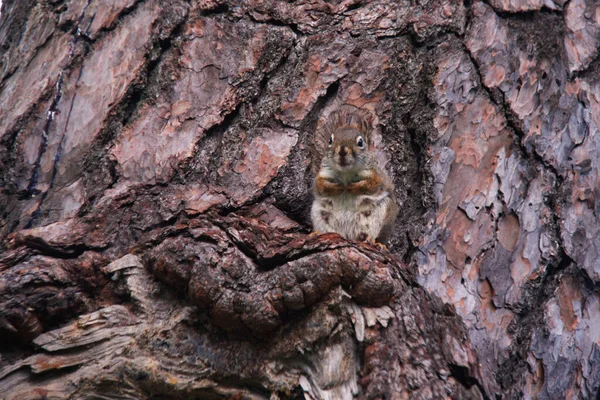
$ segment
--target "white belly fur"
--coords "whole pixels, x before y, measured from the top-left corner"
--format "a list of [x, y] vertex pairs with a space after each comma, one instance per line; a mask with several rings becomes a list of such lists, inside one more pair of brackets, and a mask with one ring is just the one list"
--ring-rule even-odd
[[[377, 195], [363, 195], [359, 196], [348, 194], [330, 197], [317, 197], [314, 202], [311, 213], [313, 222], [313, 228], [317, 231], [324, 232], [335, 232], [350, 240], [356, 240], [364, 234], [368, 235], [373, 240], [377, 238], [381, 230], [386, 217], [387, 209], [391, 200], [387, 191]], [[323, 218], [322, 213], [330, 213], [326, 222]], [[364, 199], [369, 199], [372, 203], [367, 205], [363, 204]], [[365, 210], [371, 213], [368, 215], [364, 214]]]

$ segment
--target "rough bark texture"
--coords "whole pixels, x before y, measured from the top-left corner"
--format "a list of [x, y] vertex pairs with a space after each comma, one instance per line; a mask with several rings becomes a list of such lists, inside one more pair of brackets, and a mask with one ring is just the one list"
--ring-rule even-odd
[[[139, 399], [267, 398], [515, 399], [596, 398], [600, 395], [600, 205], [594, 198], [600, 195], [600, 5], [592, 0], [387, 1], [179, 0], [4, 0], [0, 24], [0, 399], [100, 398]], [[401, 210], [388, 252], [333, 235], [309, 236], [308, 212], [315, 161], [315, 130], [340, 106], [356, 106], [373, 117], [378, 152], [388, 159]]]

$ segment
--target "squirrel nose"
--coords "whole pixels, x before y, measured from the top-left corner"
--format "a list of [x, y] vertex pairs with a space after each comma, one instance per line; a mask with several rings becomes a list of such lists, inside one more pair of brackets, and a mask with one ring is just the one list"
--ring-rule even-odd
[[341, 146], [339, 151], [339, 155], [343, 157], [347, 155], [348, 154], [348, 150], [346, 146]]

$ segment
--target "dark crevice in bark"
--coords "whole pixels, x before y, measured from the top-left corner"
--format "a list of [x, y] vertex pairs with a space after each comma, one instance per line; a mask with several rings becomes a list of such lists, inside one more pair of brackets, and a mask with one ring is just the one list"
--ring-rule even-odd
[[297, 42], [295, 37], [291, 44], [284, 53], [275, 67], [272, 71], [265, 73], [265, 74], [259, 83], [258, 92], [252, 101], [255, 104], [262, 98], [265, 93], [268, 83], [274, 78], [280, 76], [283, 70], [288, 64], [289, 59], [294, 47]]
[[[258, 75], [250, 73], [240, 86], [244, 91], [245, 95], [239, 101], [233, 110], [224, 114], [223, 120], [208, 128], [195, 144], [191, 157], [181, 163], [171, 181], [181, 182], [194, 176], [199, 176], [203, 180], [208, 178], [216, 179], [216, 177], [206, 173], [201, 173], [197, 168], [201, 150], [206, 150], [208, 141], [214, 141], [222, 137], [230, 128], [239, 127], [246, 129], [265, 126], [272, 127], [278, 123], [272, 117], [273, 110], [263, 110], [260, 103], [268, 95], [267, 90], [271, 81], [281, 76], [283, 70], [287, 67], [290, 56], [296, 43], [295, 37], [291, 43], [281, 48], [276, 47], [268, 51], [273, 51], [277, 60], [274, 65], [269, 64], [271, 60], [267, 59], [259, 61], [259, 67], [255, 71], [265, 71], [262, 77], [258, 80]], [[213, 160], [222, 156], [223, 144], [219, 140], [210, 151]]]
[[[102, 40], [106, 35], [115, 30], [116, 30], [123, 20], [128, 16], [134, 13], [146, 0], [136, 0], [131, 6], [123, 8], [123, 9], [116, 17], [113, 23], [100, 29], [96, 34], [94, 38], [89, 37], [89, 28], [91, 28], [95, 15], [90, 19], [86, 32], [82, 32], [82, 36], [91, 43], [95, 43]], [[85, 9], [82, 13], [81, 18], [85, 17]], [[80, 30], [79, 26], [77, 29]]]
[[[592, 293], [600, 293], [600, 283], [591, 278], [586, 270], [578, 267], [574, 260], [570, 259], [571, 263], [570, 265], [575, 265], [577, 269], [575, 275], [581, 278], [582, 285], [586, 288]], [[600, 396], [600, 391], [599, 394]]]
[[[257, 80], [257, 76], [250, 75], [242, 84], [246, 94], [235, 106], [233, 110], [224, 113], [222, 121], [215, 124], [206, 130], [196, 143], [191, 157], [181, 163], [171, 181], [177, 182], [194, 177], [198, 177], [202, 180], [218, 180], [214, 173], [199, 170], [199, 159], [201, 151], [209, 148], [211, 163], [222, 156], [223, 144], [220, 139], [229, 130], [238, 126], [244, 129], [248, 129], [259, 126], [269, 126], [273, 124], [272, 113], [268, 110], [263, 114], [262, 110], [253, 115], [251, 113], [260, 102], [266, 94], [265, 92], [270, 82], [281, 75], [283, 69], [288, 65], [288, 61], [295, 43], [294, 39], [291, 44], [283, 48], [283, 53], [277, 55], [278, 59], [275, 65], [262, 66], [267, 69], [261, 79]], [[206, 146], [209, 141], [218, 141], [212, 146]]]
[[[433, 125], [435, 110], [435, 101], [432, 97], [433, 79], [435, 72], [433, 51], [429, 47], [430, 40], [426, 40], [417, 47], [416, 40], [410, 36], [395, 39], [394, 51], [399, 57], [398, 61], [389, 72], [389, 77], [383, 89], [395, 106], [388, 121], [384, 122], [382, 133], [390, 159], [389, 165], [395, 184], [397, 197], [402, 204], [397, 223], [400, 227], [390, 241], [390, 249], [406, 261], [413, 260], [417, 250], [415, 245], [423, 233], [428, 210], [437, 207], [432, 188], [433, 176], [430, 170], [428, 149], [432, 146], [431, 138], [436, 136], [436, 129]], [[414, 65], [424, 65], [418, 71], [413, 68]]]
[[[58, 171], [58, 164], [61, 160], [63, 144], [71, 113], [75, 101], [76, 95], [74, 95], [70, 105], [69, 112], [68, 110], [65, 126], [65, 131], [62, 133], [54, 159], [53, 164], [52, 171], [49, 184], [49, 188], [42, 194], [39, 202], [36, 209], [33, 213], [29, 221], [25, 227], [26, 229], [32, 227], [35, 221], [40, 215], [41, 209], [47, 196], [50, 191], [54, 186], [54, 182]], [[79, 75], [77, 81], [78, 82], [82, 72], [83, 68], [83, 62], [80, 68]]]
[[[240, 112], [245, 103], [239, 102], [233, 110], [225, 114], [221, 122], [215, 124], [205, 131], [196, 144], [188, 165], [183, 167], [185, 179], [196, 175], [198, 164], [197, 157], [203, 148], [205, 143], [208, 139], [221, 138], [228, 129], [235, 125], [240, 118]], [[222, 142], [219, 141], [211, 156], [211, 162], [215, 162], [215, 158], [219, 156], [222, 148]], [[201, 174], [202, 178], [206, 179], [208, 176]], [[177, 180], [178, 175], [175, 175], [174, 179]]]
[[[132, 123], [138, 117], [137, 112], [144, 104], [155, 101], [155, 92], [162, 91], [160, 79], [161, 67], [166, 61], [167, 57], [175, 51], [178, 45], [176, 42], [179, 38], [188, 19], [187, 15], [156, 37], [152, 47], [145, 56], [146, 62], [130, 85], [120, 101], [113, 109], [105, 123], [103, 128], [96, 137], [92, 146], [94, 150], [89, 152], [84, 159], [84, 169], [87, 173], [87, 179], [97, 182], [92, 188], [85, 203], [79, 213], [80, 216], [86, 215], [103, 193], [116, 185], [120, 178], [117, 172], [116, 166], [117, 162], [108, 156], [105, 149], [109, 148], [125, 127]], [[104, 155], [97, 159], [98, 154]]]
[[[6, 143], [6, 147], [10, 153], [14, 153], [14, 146], [20, 130], [20, 126], [26, 121], [30, 121], [35, 108], [46, 100], [53, 93], [51, 102], [47, 112], [46, 122], [41, 133], [42, 139], [40, 144], [37, 158], [33, 166], [33, 171], [28, 185], [24, 193], [19, 196], [29, 197], [40, 193], [34, 188], [37, 183], [41, 160], [47, 148], [48, 133], [49, 133], [55, 113], [61, 111], [56, 108], [62, 96], [62, 87], [65, 74], [71, 72], [74, 62], [78, 57], [74, 55], [74, 51], [81, 37], [78, 29], [72, 29], [73, 37], [70, 42], [69, 59], [68, 63], [60, 70], [57, 82], [54, 86], [54, 89], [50, 89], [40, 97], [38, 102], [32, 105], [28, 111], [20, 118], [16, 122], [16, 128], [12, 128], [14, 133], [10, 133], [4, 137], [2, 141]], [[28, 67], [30, 62], [34, 59], [39, 50], [48, 44], [53, 35], [49, 35], [42, 44], [33, 50], [33, 54], [25, 65], [21, 65], [20, 68], [24, 69]], [[3, 86], [10, 76], [14, 75], [14, 71], [3, 78], [0, 86]]]
[[[65, 130], [62, 134], [55, 155], [48, 189], [42, 194], [34, 212], [33, 212], [29, 221], [25, 226], [26, 229], [32, 227], [36, 220], [39, 216], [44, 202], [47, 197], [50, 190], [54, 187], [54, 183], [58, 169], [58, 164], [61, 158], [64, 139], [69, 125], [69, 121], [76, 97], [76, 92], [71, 101], [67, 115], [65, 125]], [[76, 34], [70, 44], [69, 61], [69, 68], [71, 68], [74, 62], [73, 51], [79, 40], [80, 35]], [[62, 97], [62, 76], [68, 68], [64, 68], [61, 72], [59, 80], [60, 86], [57, 85], [57, 95], [60, 94], [59, 99], [53, 104], [52, 108], [58, 104], [58, 100]], [[83, 54], [75, 85], [76, 88], [83, 72], [84, 61], [86, 54]], [[37, 169], [34, 173], [35, 175], [40, 167], [39, 162], [44, 153], [41, 153], [38, 158]], [[49, 132], [51, 121], [49, 121], [45, 132]], [[46, 151], [46, 145], [42, 150]]]
[[[82, 37], [79, 29], [79, 25], [83, 16], [82, 12], [72, 39], [69, 44], [69, 59], [67, 65], [61, 69], [58, 80], [55, 86], [54, 95], [48, 110], [48, 114], [41, 134], [42, 138], [37, 158], [35, 162], [31, 178], [26, 190], [29, 196], [40, 194], [35, 188], [41, 166], [41, 160], [47, 149], [47, 142], [52, 123], [55, 113], [61, 111], [57, 107], [62, 96], [62, 87], [65, 74], [71, 72], [74, 64], [79, 57], [74, 55], [75, 48]], [[34, 225], [35, 219], [39, 216], [41, 208], [50, 190], [53, 186], [54, 181], [57, 171], [57, 165], [60, 159], [65, 132], [63, 132], [59, 144], [54, 160], [51, 178], [48, 190], [43, 193], [29, 221], [24, 227], [28, 228]], [[77, 86], [83, 70], [83, 64], [87, 51], [81, 57], [81, 64], [75, 86]], [[70, 105], [65, 126], [67, 129], [70, 116], [75, 98], [74, 96]], [[35, 52], [49, 41], [51, 34], [46, 40], [43, 45], [38, 47]], [[89, 0], [83, 11], [89, 6], [89, 5]], [[31, 60], [36, 56], [34, 55]]]
[[7, 81], [16, 73], [17, 69], [16, 68], [11, 71], [8, 71], [0, 81], [0, 91], [1, 93], [4, 89]]
[[534, 18], [536, 14], [546, 14], [562, 16], [565, 12], [562, 10], [554, 10], [543, 5], [539, 10], [509, 11], [499, 10], [491, 6], [497, 16], [505, 20], [510, 20], [508, 19], [516, 20], [520, 20], [526, 22], [530, 22]]
[[514, 133], [522, 153], [528, 156], [533, 157], [534, 161], [550, 172], [556, 177], [559, 187], [564, 178], [557, 169], [541, 155], [537, 151], [533, 144], [529, 149], [523, 141], [525, 134], [522, 127], [522, 122], [512, 109], [506, 100], [504, 93], [500, 89], [494, 88], [490, 88], [483, 83], [479, 64], [462, 41], [459, 41], [464, 53], [468, 56], [472, 63], [476, 72], [478, 84], [486, 93], [488, 98], [502, 111], [508, 126]]
[[[139, 108], [139, 106], [145, 98], [145, 86], [141, 85], [132, 85], [128, 91], [123, 97], [123, 104], [125, 105], [122, 109], [121, 115], [121, 119], [120, 123], [123, 127], [127, 126], [132, 119], [134, 114]], [[106, 144], [110, 144], [113, 135], [100, 135], [101, 139], [101, 143]]]
[[600, 50], [597, 50], [596, 56], [588, 63], [587, 67], [583, 68], [584, 69], [574, 71], [570, 74], [568, 78], [570, 82], [574, 82], [578, 79], [584, 79], [589, 78], [593, 79], [599, 76], [600, 68]]
[[358, 0], [353, 3], [352, 3], [342, 12], [347, 13], [354, 11], [363, 7], [366, 3], [362, 0]]
[[[407, 127], [407, 131], [412, 151], [416, 158], [416, 164], [417, 166], [415, 179], [419, 182], [423, 182], [425, 174], [424, 170], [426, 168], [424, 159], [423, 158], [423, 153], [425, 152], [422, 146], [418, 141], [417, 136], [417, 132], [410, 122], [408, 122]], [[419, 212], [423, 215], [426, 211], [425, 205], [421, 202], [418, 212]], [[413, 195], [409, 192], [409, 196]]]
[[573, 261], [562, 251], [554, 263], [549, 263], [545, 274], [536, 282], [532, 282], [523, 290], [527, 292], [528, 301], [525, 307], [520, 310], [509, 326], [508, 330], [514, 337], [509, 354], [509, 358], [500, 364], [497, 375], [498, 382], [505, 391], [513, 396], [522, 396], [521, 388], [529, 367], [527, 359], [531, 347], [533, 331], [543, 325], [544, 308], [548, 300], [554, 296], [554, 292], [558, 286], [563, 273]]
[[[0, 26], [0, 31], [4, 29], [7, 22], [11, 21], [11, 25], [7, 29], [7, 34], [2, 38], [6, 40], [1, 43], [0, 52], [0, 57], [4, 55], [5, 51], [4, 50], [18, 45], [21, 40], [31, 11], [37, 2], [32, 0], [4, 0], [2, 7], [2, 16]], [[8, 6], [14, 5], [9, 14]]]
[[218, 4], [216, 7], [202, 10], [199, 14], [203, 17], [208, 17], [220, 14], [225, 14], [229, 12], [229, 8], [228, 4], [222, 3], [224, 4]]
[[405, 264], [409, 264], [411, 263], [416, 252], [421, 251], [418, 247], [414, 245], [411, 237], [410, 236], [409, 232], [405, 232], [405, 239], [407, 244], [407, 248], [402, 257], [402, 259]]
[[52, 246], [37, 238], [25, 238], [25, 242], [21, 244], [35, 250], [41, 254], [60, 259], [75, 259], [82, 255], [85, 251], [101, 251], [105, 248], [95, 248], [89, 247], [83, 244], [61, 247]]
[[[172, 28], [172, 30], [166, 36], [158, 41], [147, 57], [148, 62], [142, 69], [140, 75], [136, 80], [137, 82], [131, 85], [127, 92], [123, 97], [117, 114], [121, 116], [120, 124], [124, 127], [128, 125], [141, 105], [148, 101], [152, 101], [149, 91], [153, 89], [153, 78], [160, 73], [159, 69], [161, 62], [164, 62], [167, 55], [173, 53], [173, 42], [181, 36], [184, 27], [188, 20], [185, 18]], [[110, 143], [110, 138], [104, 138], [101, 143], [105, 144]], [[151, 54], [157, 52], [159, 54]]]
[[557, 188], [561, 185], [564, 180], [564, 176], [549, 162], [541, 155], [537, 151], [534, 144], [531, 146], [531, 150], [528, 150], [526, 145], [523, 143], [525, 135], [525, 133], [521, 127], [522, 122], [510, 108], [506, 101], [503, 93], [499, 92], [502, 102], [499, 104], [494, 101], [496, 105], [500, 106], [504, 111], [508, 127], [510, 127], [517, 137], [523, 153], [533, 157], [535, 161], [552, 174], [557, 179]]
[[262, 192], [258, 193], [254, 196], [243, 203], [244, 204], [234, 205], [229, 202], [225, 204], [216, 206], [215, 211], [219, 216], [226, 217], [232, 213], [236, 213], [254, 205], [259, 204], [265, 201], [269, 198], [269, 194]]
[[[210, 221], [217, 226], [228, 236], [231, 241], [240, 251], [257, 265], [263, 271], [268, 271], [273, 270], [290, 262], [294, 261], [316, 254], [323, 253], [323, 248], [307, 249], [290, 254], [284, 253], [276, 253], [271, 257], [265, 257], [239, 239], [229, 231], [228, 226], [221, 221], [215, 220]], [[333, 250], [344, 247], [344, 245], [339, 246], [333, 246], [328, 249]], [[229, 215], [236, 210], [231, 210], [220, 215]], [[364, 255], [368, 257], [370, 255], [366, 254]]]
[[450, 372], [451, 376], [455, 378], [459, 382], [466, 388], [469, 389], [473, 386], [477, 386], [484, 400], [489, 400], [489, 398], [486, 394], [486, 392], [481, 384], [477, 379], [473, 377], [469, 370], [464, 366], [457, 365], [452, 363], [449, 364]]
[[305, 34], [301, 31], [296, 23], [291, 22], [287, 23], [283, 21], [272, 18], [265, 20], [258, 20], [250, 14], [248, 14], [249, 19], [254, 23], [259, 24], [265, 24], [269, 25], [276, 26], [286, 27], [290, 29], [298, 36], [304, 36]]
[[[461, 40], [461, 42], [465, 40], [467, 33], [469, 30], [472, 24], [473, 18], [473, 10], [471, 4], [471, 0], [468, 0], [468, 4], [467, 6], [467, 1], [464, 1], [464, 5], [466, 9], [466, 15], [464, 29], [462, 33], [454, 35]], [[450, 33], [450, 38], [452, 35], [452, 33]]]
[[17, 129], [11, 129], [7, 131], [0, 141], [0, 145], [6, 149], [5, 153], [7, 158], [2, 160], [3, 164], [0, 164], [0, 167], [6, 167], [0, 169], [0, 173], [3, 175], [0, 178], [0, 187], [7, 191], [13, 192], [10, 189], [5, 187], [6, 183], [6, 172], [10, 167], [10, 163], [14, 157], [16, 150], [16, 142], [20, 132], [20, 129], [16, 128]]
[[413, 27], [411, 26], [404, 32], [402, 32], [394, 37], [398, 38], [405, 37], [409, 38], [411, 43], [415, 49], [420, 49], [431, 50], [437, 47], [441, 43], [442, 43], [447, 39], [448, 35], [452, 35], [460, 37], [461, 33], [453, 30], [441, 30], [427, 36], [421, 37], [415, 32]]
[[[6, 76], [2, 79], [2, 83], [3, 83], [19, 69], [25, 70], [26, 69], [30, 66], [32, 61], [36, 58], [36, 56], [42, 48], [46, 46], [50, 42], [54, 35], [53, 34], [45, 38], [44, 42], [39, 45], [32, 51], [32, 55], [31, 56], [27, 61], [26, 63], [21, 65], [8, 75]], [[75, 33], [74, 35], [73, 33], [74, 38], [76, 37]]]
[[[4, 136], [0, 145], [4, 144], [4, 146], [7, 150], [9, 157], [15, 156], [16, 150], [15, 148], [17, 139], [24, 125], [33, 118], [35, 108], [52, 97], [52, 100], [47, 110], [46, 121], [40, 134], [42, 138], [39, 148], [37, 158], [33, 165], [33, 171], [26, 189], [19, 193], [20, 198], [27, 198], [40, 193], [34, 189], [38, 178], [41, 160], [47, 148], [48, 133], [51, 127], [56, 112], [61, 112], [56, 108], [62, 95], [62, 86], [65, 73], [70, 72], [72, 66], [69, 64], [60, 71], [58, 79], [56, 83], [52, 89], [48, 89], [45, 93], [41, 95], [37, 103], [33, 104], [28, 111], [21, 116], [15, 123], [14, 127], [9, 130]], [[2, 187], [5, 176], [3, 173], [0, 182], [0, 187]], [[71, 47], [75, 46], [76, 42], [76, 37], [74, 36]], [[10, 163], [6, 164], [10, 167]]]
[[48, 111], [48, 115], [41, 134], [42, 138], [37, 158], [35, 162], [33, 172], [27, 188], [27, 194], [30, 196], [38, 193], [38, 191], [34, 189], [37, 182], [41, 159], [47, 148], [48, 133], [55, 114], [58, 110], [56, 108], [59, 101], [62, 95], [63, 72], [60, 73], [53, 99]]
[[307, 132], [314, 132], [317, 126], [317, 122], [326, 106], [330, 104], [338, 95], [340, 87], [340, 82], [342, 78], [340, 78], [330, 84], [327, 88], [325, 93], [318, 98], [311, 109], [307, 114], [299, 128], [300, 131]]
[[516, 308], [508, 307], [516, 313], [515, 318], [509, 326], [508, 331], [514, 338], [509, 351], [509, 358], [499, 365], [497, 376], [498, 384], [509, 393], [521, 396], [523, 392], [515, 393], [522, 384], [529, 368], [528, 359], [528, 354], [531, 348], [533, 331], [543, 325], [544, 308], [548, 300], [554, 297], [554, 291], [559, 285], [562, 274], [574, 261], [565, 253], [561, 239], [558, 213], [558, 209], [555, 204], [557, 193], [549, 193], [544, 202], [552, 212], [555, 239], [558, 246], [558, 253], [553, 260], [548, 260], [545, 270], [541, 277], [527, 283], [523, 289], [522, 300]]
[[[554, 192], [547, 194], [544, 199], [544, 204], [551, 210], [554, 239], [556, 241], [558, 254], [551, 260], [547, 261], [545, 271], [539, 278], [527, 283], [523, 289], [522, 300], [518, 308], [512, 308], [516, 313], [515, 319], [509, 324], [508, 332], [515, 336], [509, 352], [509, 358], [500, 364], [497, 376], [499, 384], [506, 392], [515, 395], [522, 395], [517, 388], [522, 387], [522, 382], [529, 368], [527, 360], [533, 338], [533, 331], [543, 325], [544, 308], [548, 300], [554, 297], [554, 293], [560, 282], [562, 276], [569, 266], [573, 264], [573, 260], [565, 253], [563, 244], [561, 239], [559, 209], [557, 204], [560, 187], [556, 178], [554, 184]], [[536, 165], [544, 165], [539, 161]], [[552, 174], [555, 179], [558, 175]]]

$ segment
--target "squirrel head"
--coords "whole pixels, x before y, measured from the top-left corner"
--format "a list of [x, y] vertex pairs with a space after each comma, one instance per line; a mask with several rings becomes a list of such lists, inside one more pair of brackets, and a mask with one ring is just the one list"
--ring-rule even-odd
[[353, 128], [341, 128], [332, 133], [329, 139], [329, 147], [328, 156], [334, 167], [339, 170], [345, 170], [352, 169], [364, 159], [364, 154], [367, 150], [367, 146], [366, 139], [362, 136], [361, 132]]
[[363, 113], [355, 109], [350, 109], [344, 108], [339, 111], [332, 113], [324, 127], [322, 132], [323, 138], [327, 143], [326, 152], [324, 155], [331, 167], [340, 171], [344, 171], [363, 167], [370, 162], [369, 143], [370, 121]]

